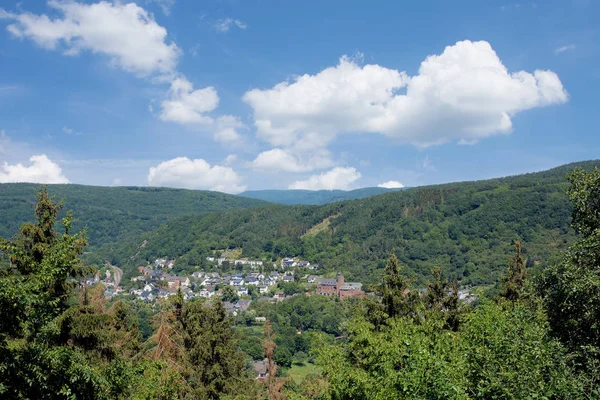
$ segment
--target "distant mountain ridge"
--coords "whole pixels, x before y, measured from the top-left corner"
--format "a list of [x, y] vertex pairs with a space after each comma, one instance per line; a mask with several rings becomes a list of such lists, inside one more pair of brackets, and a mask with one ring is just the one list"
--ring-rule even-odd
[[[95, 246], [110, 245], [136, 237], [142, 233], [153, 230], [168, 220], [187, 215], [204, 215], [212, 212], [263, 205], [264, 201], [236, 196], [218, 192], [150, 187], [106, 187], [71, 184], [47, 184], [49, 193], [57, 200], [65, 199], [63, 211], [73, 211], [74, 216], [73, 229], [78, 230], [86, 227], [90, 245]], [[0, 183], [0, 236], [9, 237], [17, 233], [21, 224], [34, 219], [34, 211], [36, 199], [34, 193], [40, 188], [40, 184], [24, 183]]]
[[342, 201], [360, 199], [404, 189], [392, 189], [377, 187], [368, 187], [348, 191], [340, 190], [319, 190], [315, 191], [309, 190], [253, 190], [240, 193], [239, 196], [262, 200], [274, 203], [290, 205], [322, 205]]

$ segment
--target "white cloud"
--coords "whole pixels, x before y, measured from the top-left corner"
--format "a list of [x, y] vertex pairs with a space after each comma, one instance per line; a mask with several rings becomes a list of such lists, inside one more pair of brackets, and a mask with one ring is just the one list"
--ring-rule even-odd
[[122, 179], [120, 178], [114, 178], [112, 182], [113, 187], [114, 186], [118, 186], [122, 185]]
[[237, 155], [233, 154], [229, 154], [225, 159], [223, 163], [225, 164], [223, 165], [231, 165], [237, 159]]
[[497, 134], [511, 132], [513, 115], [528, 109], [567, 102], [568, 96], [558, 76], [553, 71], [535, 70], [532, 74], [521, 70], [510, 74], [488, 42], [463, 41], [447, 47], [442, 54], [429, 56], [422, 62], [417, 75], [410, 77], [404, 72], [376, 65], [361, 66], [344, 55], [337, 66], [330, 67], [314, 75], [303, 75], [290, 82], [282, 82], [267, 90], [254, 89], [244, 93], [243, 100], [253, 108], [257, 135], [274, 146], [290, 148], [300, 146], [305, 149], [326, 147], [339, 133], [363, 132], [383, 134], [400, 142], [424, 147], [453, 140], [473, 141]]
[[162, 110], [160, 116], [161, 120], [172, 121], [182, 124], [194, 124], [207, 125], [213, 123], [213, 119], [205, 114], [217, 108], [219, 100], [216, 90], [212, 87], [194, 90], [192, 84], [184, 77], [178, 77], [172, 81], [169, 93], [170, 98], [161, 103]]
[[27, 12], [16, 14], [0, 10], [0, 17], [15, 21], [6, 28], [17, 38], [29, 38], [42, 47], [49, 49], [61, 47], [66, 55], [75, 55], [85, 50], [106, 55], [110, 58], [112, 64], [130, 72], [143, 76], [155, 75], [168, 76], [174, 73], [180, 51], [174, 43], [167, 43], [167, 30], [156, 23], [152, 14], [133, 3], [123, 4], [119, 2], [111, 3], [104, 1], [92, 4], [83, 4], [70, 1], [65, 2], [52, 0], [47, 3], [62, 14], [62, 18], [53, 19], [44, 14], [38, 15]]
[[203, 159], [190, 159], [186, 157], [178, 157], [158, 164], [156, 167], [149, 168], [148, 181], [149, 185], [154, 186], [162, 186], [195, 189], [207, 189], [217, 191], [232, 193], [237, 193], [245, 190], [245, 186], [241, 185], [241, 179], [232, 168], [218, 165], [212, 166]]
[[[92, 4], [86, 4], [69, 1], [50, 0], [49, 5], [63, 16], [54, 19], [44, 14], [38, 15], [27, 12], [11, 13], [0, 8], [0, 19], [7, 19], [13, 21], [7, 28], [15, 37], [31, 39], [44, 48], [63, 50], [64, 54], [72, 56], [86, 50], [108, 56], [112, 65], [144, 77], [150, 77], [154, 83], [170, 82], [170, 88], [166, 99], [161, 102], [160, 119], [210, 131], [216, 140], [223, 142], [234, 142], [240, 139], [238, 130], [246, 127], [237, 117], [226, 115], [215, 119], [207, 114], [215, 110], [220, 102], [217, 92], [212, 86], [194, 90], [193, 85], [184, 75], [177, 71], [177, 61], [181, 52], [175, 43], [167, 42], [167, 30], [156, 22], [153, 15], [134, 3], [124, 4], [118, 1], [113, 3], [104, 1]], [[174, 0], [147, 0], [146, 3], [154, 2], [168, 14], [170, 6], [174, 5]], [[247, 26], [238, 20], [228, 19], [221, 21], [228, 28], [233, 25], [243, 29]], [[69, 128], [65, 127], [64, 131], [69, 134], [80, 134]], [[151, 103], [147, 108], [154, 114], [154, 108]]]
[[10, 165], [5, 161], [0, 168], [0, 183], [19, 182], [29, 182], [50, 184], [59, 183], [69, 183], [69, 180], [63, 174], [59, 165], [50, 160], [45, 154], [31, 156], [30, 160], [31, 166], [25, 166], [20, 163], [14, 165]]
[[395, 188], [403, 188], [404, 186], [403, 184], [398, 181], [392, 180], [385, 182], [377, 185], [377, 187], [392, 189]]
[[236, 19], [229, 18], [225, 18], [225, 19], [218, 20], [215, 24], [215, 28], [218, 32], [225, 33], [229, 31], [232, 26], [235, 26], [243, 30], [247, 28], [247, 25], [241, 21]]
[[255, 170], [269, 172], [283, 171], [290, 172], [303, 172], [330, 167], [333, 163], [330, 158], [329, 151], [322, 149], [316, 150], [312, 153], [295, 153], [291, 150], [277, 148], [261, 152], [251, 164], [251, 167]]
[[323, 190], [332, 190], [336, 189], [347, 190], [351, 184], [360, 178], [361, 174], [354, 168], [350, 168], [336, 167], [329, 171], [318, 175], [314, 175], [303, 181], [297, 181], [289, 185], [289, 189]]
[[576, 45], [574, 44], [570, 44], [568, 45], [562, 46], [555, 49], [555, 54], [559, 54], [568, 51], [572, 51], [576, 49]]
[[230, 115], [224, 115], [217, 118], [216, 125], [216, 129], [214, 133], [214, 139], [220, 142], [225, 143], [239, 143], [241, 139], [239, 132], [240, 129], [245, 129], [246, 127], [241, 121], [238, 117]]

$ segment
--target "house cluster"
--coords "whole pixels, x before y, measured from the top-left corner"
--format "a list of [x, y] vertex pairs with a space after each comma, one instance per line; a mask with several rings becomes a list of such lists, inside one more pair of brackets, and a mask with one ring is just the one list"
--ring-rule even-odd
[[316, 293], [322, 295], [338, 297], [341, 301], [347, 298], [363, 297], [365, 293], [362, 289], [362, 283], [356, 282], [345, 282], [342, 274], [338, 272], [337, 278], [323, 278], [318, 281]]
[[[154, 268], [141, 265], [138, 269], [139, 275], [130, 279], [145, 286], [132, 289], [129, 293], [145, 301], [150, 301], [175, 294], [181, 289], [186, 299], [196, 297], [209, 298], [219, 294], [224, 286], [232, 286], [239, 297], [249, 295], [248, 286], [255, 286], [259, 295], [267, 295], [280, 281], [289, 282], [294, 280], [293, 271], [288, 271], [284, 274], [274, 271], [267, 274], [257, 272], [229, 274], [223, 274], [216, 272], [208, 272], [198, 271], [189, 276], [179, 276], [165, 273], [164, 267]], [[169, 261], [163, 259], [155, 260], [155, 265], [168, 265]]]
[[282, 259], [281, 263], [281, 267], [286, 269], [293, 268], [306, 268], [310, 270], [315, 270], [319, 269], [319, 265], [313, 264], [307, 261], [303, 260], [297, 260], [293, 258], [289, 257], [286, 257]]
[[216, 263], [220, 267], [224, 262], [228, 262], [233, 264], [237, 266], [239, 265], [243, 266], [247, 266], [253, 269], [255, 269], [263, 265], [263, 261], [257, 260], [250, 260], [236, 259], [230, 260], [232, 259], [223, 258], [207, 257], [206, 260], [210, 262]]
[[155, 259], [154, 264], [155, 269], [165, 268], [172, 269], [175, 263], [175, 260], [169, 260], [165, 258], [161, 258], [159, 259]]

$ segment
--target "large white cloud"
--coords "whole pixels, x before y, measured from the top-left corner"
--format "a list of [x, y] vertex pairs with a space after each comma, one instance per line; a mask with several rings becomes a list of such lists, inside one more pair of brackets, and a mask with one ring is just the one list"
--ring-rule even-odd
[[175, 70], [180, 51], [175, 44], [167, 42], [167, 30], [156, 23], [152, 14], [133, 3], [125, 4], [118, 2], [112, 3], [104, 1], [93, 4], [85, 4], [69, 1], [51, 1], [47, 3], [62, 14], [62, 18], [53, 19], [44, 14], [38, 15], [27, 12], [19, 13], [11, 13], [0, 9], [0, 17], [15, 21], [6, 28], [17, 38], [29, 38], [44, 48], [53, 49], [61, 47], [67, 55], [74, 55], [84, 50], [107, 55], [113, 64], [126, 70], [142, 76], [156, 75], [171, 76]]
[[156, 167], [149, 168], [148, 181], [149, 185], [194, 189], [206, 189], [231, 193], [237, 193], [245, 190], [246, 187], [241, 184], [241, 179], [232, 168], [218, 165], [212, 166], [203, 159], [190, 159], [186, 157], [178, 157], [158, 164]]
[[215, 89], [212, 87], [194, 90], [192, 85], [185, 77], [178, 77], [172, 81], [169, 93], [169, 99], [163, 101], [161, 105], [162, 109], [160, 116], [161, 120], [177, 122], [183, 124], [193, 124], [208, 125], [213, 123], [213, 119], [205, 114], [216, 109], [219, 102], [219, 98]]
[[275, 148], [267, 151], [261, 152], [251, 164], [251, 166], [254, 170], [268, 172], [280, 171], [293, 172], [301, 172], [330, 167], [332, 164], [328, 150], [321, 149], [308, 153], [297, 153], [292, 150], [287, 150], [279, 148]]
[[273, 146], [305, 149], [324, 147], [340, 133], [349, 132], [381, 133], [400, 142], [422, 147], [454, 140], [472, 142], [492, 135], [506, 133], [512, 129], [511, 117], [518, 113], [528, 109], [567, 102], [568, 96], [558, 76], [552, 71], [536, 70], [532, 73], [521, 71], [510, 73], [487, 41], [463, 41], [447, 47], [441, 55], [431, 55], [422, 62], [417, 75], [410, 77], [404, 72], [376, 65], [361, 66], [347, 57], [342, 57], [338, 65], [324, 70], [314, 75], [303, 75], [290, 82], [282, 82], [267, 90], [254, 89], [244, 93], [243, 100], [253, 108], [257, 134]]
[[63, 174], [60, 166], [49, 159], [45, 154], [31, 156], [29, 160], [32, 165], [26, 166], [20, 163], [14, 165], [10, 165], [5, 161], [0, 168], [0, 183], [21, 182], [27, 182], [51, 184], [64, 183], [69, 183], [69, 181]]
[[404, 186], [403, 184], [398, 181], [392, 180], [385, 182], [377, 185], [378, 187], [383, 188], [393, 189], [394, 188], [403, 188]]
[[351, 184], [360, 178], [361, 174], [354, 168], [336, 167], [329, 171], [321, 174], [311, 176], [306, 180], [297, 181], [289, 185], [289, 189], [323, 190], [332, 190], [336, 189], [347, 190]]

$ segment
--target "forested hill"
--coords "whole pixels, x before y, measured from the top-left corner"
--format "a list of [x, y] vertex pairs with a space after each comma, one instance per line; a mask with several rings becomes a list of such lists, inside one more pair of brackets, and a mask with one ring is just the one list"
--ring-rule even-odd
[[[86, 226], [90, 243], [93, 247], [101, 245], [111, 245], [137, 237], [142, 233], [154, 229], [170, 219], [186, 215], [202, 215], [212, 212], [261, 205], [263, 201], [225, 194], [219, 192], [143, 187], [101, 187], [70, 184], [64, 185], [47, 185], [49, 193], [58, 200], [65, 199], [63, 210], [71, 210], [74, 214], [74, 229], [78, 230]], [[0, 236], [9, 237], [15, 234], [22, 223], [35, 219], [33, 214], [36, 201], [35, 192], [41, 185], [24, 183], [0, 184]]]
[[364, 188], [347, 191], [341, 190], [319, 190], [315, 191], [307, 190], [266, 190], [246, 191], [240, 194], [240, 196], [263, 200], [274, 203], [290, 205], [322, 205], [335, 202], [365, 198], [402, 189], [391, 189], [376, 187]]
[[[568, 185], [565, 175], [577, 167], [589, 169], [600, 165], [600, 160], [566, 165], [542, 172], [496, 179], [413, 188], [363, 199], [318, 206], [294, 206], [272, 205], [212, 214], [204, 217], [190, 216], [170, 221], [142, 239], [149, 240], [144, 248], [138, 248], [141, 240], [123, 247], [113, 254], [120, 262], [134, 264], [159, 256], [177, 257], [178, 268], [188, 265], [202, 265], [205, 256], [213, 250], [229, 248], [241, 248], [245, 257], [276, 258], [286, 256], [300, 256], [331, 271], [341, 270], [350, 278], [369, 283], [378, 280], [386, 258], [394, 249], [402, 263], [417, 280], [423, 281], [434, 266], [440, 266], [445, 273], [465, 284], [495, 283], [513, 252], [512, 244], [516, 238], [522, 240], [529, 267], [543, 267], [555, 261], [558, 253], [565, 250], [574, 239], [574, 233], [569, 229], [571, 206], [565, 193]], [[132, 261], [128, 258], [133, 254], [138, 254]]]

